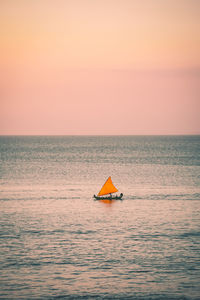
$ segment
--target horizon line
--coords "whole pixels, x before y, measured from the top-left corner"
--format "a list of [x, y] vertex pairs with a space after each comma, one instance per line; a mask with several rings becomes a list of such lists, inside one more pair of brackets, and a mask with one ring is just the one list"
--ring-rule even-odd
[[14, 136], [19, 137], [31, 136], [35, 137], [44, 136], [50, 136], [54, 137], [59, 136], [78, 136], [76, 137], [85, 136], [199, 136], [200, 134], [200, 133], [182, 134], [184, 133], [177, 133], [175, 134], [0, 134], [0, 137]]

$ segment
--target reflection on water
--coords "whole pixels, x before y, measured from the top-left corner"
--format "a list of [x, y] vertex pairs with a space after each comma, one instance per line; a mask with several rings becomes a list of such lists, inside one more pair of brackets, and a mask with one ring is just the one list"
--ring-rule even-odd
[[103, 200], [99, 200], [100, 202], [106, 204], [108, 206], [109, 206], [113, 205], [116, 201], [117, 200], [104, 199]]

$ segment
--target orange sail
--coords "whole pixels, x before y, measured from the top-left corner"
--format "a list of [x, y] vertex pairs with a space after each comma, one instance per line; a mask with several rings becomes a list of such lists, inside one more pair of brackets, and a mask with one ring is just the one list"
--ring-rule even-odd
[[114, 193], [118, 191], [115, 186], [114, 186], [112, 182], [111, 177], [109, 177], [102, 187], [99, 193], [98, 192], [98, 196], [101, 196]]

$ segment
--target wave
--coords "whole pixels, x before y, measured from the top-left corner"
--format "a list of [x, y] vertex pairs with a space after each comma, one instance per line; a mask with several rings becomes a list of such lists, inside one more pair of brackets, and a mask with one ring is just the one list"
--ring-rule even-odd
[[82, 198], [80, 197], [74, 197], [76, 196], [72, 197], [47, 197], [44, 196], [40, 197], [19, 197], [11, 198], [13, 197], [5, 198], [0, 198], [0, 201], [23, 201], [36, 200], [40, 201], [45, 200], [73, 200]]
[[[125, 201], [132, 200], [177, 200], [200, 200], [200, 193], [193, 193], [167, 194], [163, 193], [157, 194], [153, 193], [153, 194], [138, 195], [124, 194], [123, 200], [127, 200]], [[0, 201], [39, 201], [52, 200], [56, 201], [63, 200], [69, 200], [67, 201], [73, 200], [77, 200], [85, 198], [89, 199], [93, 199], [92, 196], [87, 197], [83, 196], [84, 197], [76, 196], [32, 196], [20, 197], [20, 195], [18, 196], [12, 195], [9, 197], [4, 197], [0, 198]]]
[[170, 294], [146, 295], [141, 292], [141, 295], [134, 295], [132, 294], [130, 295], [122, 293], [123, 294], [109, 294], [105, 292], [106, 293], [94, 294], [96, 293], [88, 294], [72, 294], [67, 294], [46, 298], [44, 299], [64, 299], [83, 300], [199, 300], [199, 298], [191, 297], [187, 297], [183, 295], [180, 295], [174, 296], [169, 293]]
[[200, 200], [200, 193], [188, 193], [184, 194], [185, 193], [181, 194], [152, 194], [139, 196], [135, 195], [136, 196], [129, 195], [123, 197], [126, 198], [126, 200]]

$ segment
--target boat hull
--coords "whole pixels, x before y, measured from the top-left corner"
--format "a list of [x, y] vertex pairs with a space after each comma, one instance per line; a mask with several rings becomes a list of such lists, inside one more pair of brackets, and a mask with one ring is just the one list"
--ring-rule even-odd
[[111, 197], [113, 196], [102, 197], [94, 195], [94, 198], [97, 200], [122, 200], [123, 195], [117, 196], [115, 196]]

